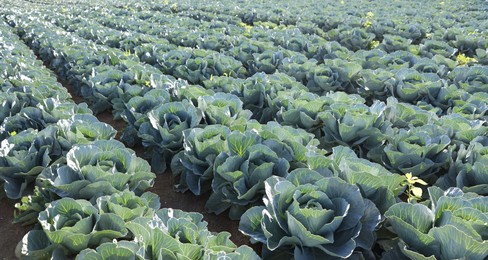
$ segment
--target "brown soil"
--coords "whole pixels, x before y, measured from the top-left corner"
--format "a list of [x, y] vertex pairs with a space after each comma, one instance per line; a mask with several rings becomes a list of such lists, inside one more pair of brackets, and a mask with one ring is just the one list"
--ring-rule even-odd
[[9, 259], [16, 259], [15, 254], [15, 248], [18, 243], [27, 232], [32, 229], [32, 226], [22, 226], [18, 224], [14, 224], [12, 223], [14, 215], [14, 206], [15, 202], [6, 198], [0, 199], [0, 259], [4, 260]]

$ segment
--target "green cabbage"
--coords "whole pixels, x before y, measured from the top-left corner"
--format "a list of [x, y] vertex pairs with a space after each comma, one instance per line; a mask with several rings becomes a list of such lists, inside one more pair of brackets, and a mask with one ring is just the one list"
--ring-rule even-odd
[[457, 259], [461, 258], [474, 259], [485, 259], [488, 255], [488, 234], [486, 226], [488, 219], [488, 198], [468, 193], [463, 193], [459, 188], [451, 188], [444, 192], [438, 188], [429, 187], [431, 207], [419, 204], [398, 203], [391, 207], [385, 214], [393, 232], [398, 235], [401, 240], [396, 250], [410, 258], [417, 259]]
[[181, 102], [172, 102], [163, 104], [150, 111], [147, 115], [149, 120], [141, 124], [138, 133], [139, 138], [141, 138], [143, 146], [146, 148], [151, 157], [151, 164], [154, 170], [158, 173], [163, 173], [166, 169], [166, 164], [169, 164], [173, 156], [183, 149], [183, 131], [195, 127], [200, 124], [202, 117], [202, 113], [186, 99]]
[[269, 177], [273, 175], [285, 177], [288, 173], [289, 167], [289, 162], [263, 143], [261, 137], [253, 132], [247, 131], [243, 133], [237, 132], [230, 133], [227, 138], [228, 152], [222, 152], [216, 158], [214, 164], [214, 178], [212, 182], [212, 193], [205, 206], [212, 212], [219, 214], [230, 208], [229, 217], [232, 219], [238, 219], [244, 211], [255, 203], [260, 202], [261, 198], [264, 193], [264, 181]]
[[266, 205], [250, 208], [241, 218], [239, 228], [243, 233], [251, 237], [252, 241], [257, 241], [265, 244], [264, 257], [276, 256], [281, 253], [290, 254], [296, 259], [325, 259], [333, 257], [346, 258], [352, 255], [356, 249], [370, 251], [375, 241], [375, 236], [374, 232], [381, 220], [380, 212], [372, 202], [362, 197], [358, 187], [347, 183], [336, 177], [325, 178], [319, 173], [311, 171], [294, 171], [286, 178], [274, 176], [266, 180], [265, 185], [266, 194], [263, 200]]

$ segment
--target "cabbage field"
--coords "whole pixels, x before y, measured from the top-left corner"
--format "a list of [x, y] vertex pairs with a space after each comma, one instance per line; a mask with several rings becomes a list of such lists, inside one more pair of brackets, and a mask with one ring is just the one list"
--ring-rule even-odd
[[235, 0], [84, 0], [0, 0], [0, 259], [246, 259], [459, 259], [488, 260], [488, 2], [483, 0], [320, 0]]

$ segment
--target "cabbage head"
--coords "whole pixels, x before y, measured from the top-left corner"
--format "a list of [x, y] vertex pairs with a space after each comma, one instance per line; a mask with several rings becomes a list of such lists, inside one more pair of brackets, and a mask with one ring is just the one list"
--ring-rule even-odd
[[214, 178], [212, 182], [212, 194], [207, 202], [206, 206], [212, 212], [219, 214], [230, 208], [229, 217], [232, 219], [238, 219], [246, 209], [256, 203], [259, 203], [264, 192], [264, 181], [269, 177], [273, 175], [285, 177], [287, 175], [290, 166], [288, 161], [280, 156], [269, 147], [262, 143], [261, 137], [254, 132], [248, 131], [242, 133], [235, 131], [227, 137], [228, 152], [223, 152], [216, 157], [214, 165]]
[[5, 181], [4, 188], [7, 197], [14, 199], [20, 198], [31, 191], [38, 175], [47, 167], [57, 162], [62, 161], [67, 152], [70, 147], [62, 147], [57, 137], [58, 129], [52, 125], [41, 131], [28, 129], [3, 140], [0, 146], [0, 179]]
[[207, 124], [219, 124], [227, 126], [230, 126], [234, 124], [244, 124], [250, 119], [252, 115], [251, 111], [243, 109], [243, 103], [236, 95], [225, 93], [217, 93], [212, 96], [202, 96], [198, 98], [198, 107], [203, 113], [204, 118]]
[[172, 157], [183, 148], [183, 131], [197, 126], [200, 122], [202, 118], [201, 112], [188, 100], [184, 100], [180, 102], [172, 102], [163, 104], [148, 112], [148, 117], [149, 121], [141, 124], [138, 133], [139, 138], [141, 138], [143, 146], [146, 148], [151, 156], [151, 164], [157, 173], [163, 173], [166, 169], [166, 164], [170, 162]]
[[265, 244], [263, 252], [269, 256], [286, 253], [288, 258], [301, 259], [315, 259], [348, 258], [354, 253], [356, 249], [370, 251], [375, 241], [375, 236], [374, 232], [381, 220], [380, 212], [372, 202], [362, 197], [359, 188], [336, 177], [324, 178], [319, 172], [296, 170], [286, 178], [274, 176], [266, 180], [265, 187], [264, 206], [254, 207], [245, 212], [240, 221], [239, 229], [245, 234], [251, 237], [251, 241], [257, 241]]
[[39, 176], [37, 180], [39, 184], [55, 193], [61, 197], [67, 197], [90, 200], [94, 203], [99, 196], [110, 195], [127, 189], [139, 195], [152, 186], [155, 178], [155, 174], [151, 172], [150, 166], [148, 162], [136, 156], [134, 151], [127, 148], [121, 143], [115, 140], [100, 140], [87, 145], [76, 145], [66, 155], [66, 165], [61, 164], [52, 166], [44, 170]]
[[48, 256], [52, 254], [54, 256], [56, 250], [64, 256], [80, 252], [88, 247], [95, 246], [107, 241], [117, 238], [123, 238], [128, 234], [128, 230], [125, 226], [125, 224], [121, 217], [113, 213], [99, 213], [97, 209], [88, 201], [84, 200], [77, 200], [70, 198], [63, 198], [46, 205], [46, 209], [39, 214], [38, 220], [43, 230], [33, 230], [26, 234], [20, 245], [23, 248], [21, 252], [23, 256], [37, 256], [41, 255]]
[[231, 131], [228, 127], [220, 125], [210, 125], [203, 128], [194, 128], [183, 133], [184, 139], [183, 150], [173, 157], [171, 164], [171, 170], [174, 176], [180, 175], [179, 184], [175, 185], [177, 190], [183, 192], [189, 190], [196, 195], [201, 195], [211, 190], [211, 184], [214, 174], [214, 163], [216, 158], [221, 152], [228, 151], [227, 138]]

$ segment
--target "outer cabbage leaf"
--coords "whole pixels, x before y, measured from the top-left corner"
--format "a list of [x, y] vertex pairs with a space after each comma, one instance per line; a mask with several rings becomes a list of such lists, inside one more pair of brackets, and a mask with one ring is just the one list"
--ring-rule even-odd
[[131, 260], [144, 260], [144, 250], [143, 252], [142, 247], [135, 242], [131, 241], [118, 241], [116, 242], [110, 242], [104, 243], [100, 245], [95, 249], [86, 249], [80, 252], [75, 258], [81, 260], [83, 259], [104, 260], [112, 259]]
[[57, 244], [51, 243], [44, 230], [35, 229], [30, 231], [26, 234], [24, 236], [17, 246], [16, 251], [16, 257], [20, 258], [45, 259], [51, 257], [59, 248]]
[[358, 186], [364, 198], [371, 200], [381, 212], [382, 214], [391, 206], [400, 201], [399, 197], [404, 189], [403, 183], [405, 179], [403, 176], [391, 173], [379, 164], [373, 163], [365, 159], [358, 158], [356, 154], [348, 147], [339, 146], [334, 148], [331, 157], [334, 160], [338, 166], [338, 177], [339, 177], [347, 182]]
[[488, 255], [488, 235], [486, 225], [488, 218], [488, 201], [486, 197], [478, 196], [474, 194], [464, 193], [457, 188], [451, 188], [444, 192], [440, 189], [435, 187], [429, 187], [431, 208], [421, 204], [398, 203], [391, 207], [385, 214], [391, 226], [392, 231], [396, 233], [401, 239], [400, 243], [405, 243], [399, 245], [402, 253], [409, 257], [416, 256], [416, 258], [454, 259], [466, 257], [470, 259], [485, 259]]

